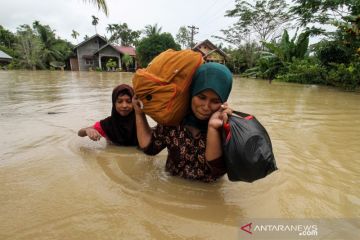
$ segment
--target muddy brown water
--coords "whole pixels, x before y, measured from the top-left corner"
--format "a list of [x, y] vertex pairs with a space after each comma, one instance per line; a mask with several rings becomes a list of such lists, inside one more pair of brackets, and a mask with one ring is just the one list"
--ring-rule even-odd
[[108, 145], [103, 138], [99, 143], [76, 135], [78, 128], [88, 126], [110, 114], [112, 88], [120, 83], [131, 83], [132, 73], [69, 72], [49, 71], [0, 71], [0, 122], [2, 135], [0, 141], [0, 239], [237, 239], [240, 219], [254, 218], [358, 218], [360, 214], [360, 94], [322, 86], [279, 83], [235, 77], [229, 103], [234, 109], [254, 114], [267, 129], [271, 137], [278, 166], [280, 170], [261, 180], [252, 183], [230, 182], [226, 176], [214, 184], [199, 183], [168, 176], [164, 170], [166, 155], [165, 151], [154, 157], [146, 156], [134, 148]]

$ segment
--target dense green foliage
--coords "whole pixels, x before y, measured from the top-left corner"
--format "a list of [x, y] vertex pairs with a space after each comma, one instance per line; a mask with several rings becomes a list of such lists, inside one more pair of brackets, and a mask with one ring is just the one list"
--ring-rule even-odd
[[326, 84], [326, 68], [321, 65], [315, 58], [307, 58], [303, 59], [297, 59], [288, 65], [286, 70], [281, 74], [277, 75], [277, 78], [282, 81], [300, 83], [307, 84], [311, 83], [312, 84]]
[[260, 56], [257, 62], [257, 66], [253, 68], [248, 69], [245, 73], [249, 76], [254, 76], [268, 79], [273, 80], [278, 74], [286, 72], [289, 64], [298, 59], [303, 59], [307, 54], [308, 47], [309, 43], [309, 32], [302, 32], [298, 38], [296, 34], [290, 41], [289, 37], [288, 32], [285, 30], [280, 41], [276, 42], [263, 42], [264, 46], [268, 50], [260, 52]]
[[0, 49], [14, 58], [8, 68], [44, 69], [50, 69], [51, 63], [59, 66], [65, 65], [65, 62], [72, 52], [72, 47], [71, 43], [56, 37], [55, 32], [47, 25], [41, 25], [38, 21], [34, 21], [33, 25], [31, 26], [25, 24], [18, 27], [17, 32], [14, 34], [0, 26]]
[[[322, 84], [340, 87], [349, 90], [360, 88], [360, 0], [326, 0], [322, 1], [312, 0], [293, 0], [291, 6], [281, 5], [279, 1], [265, 0], [259, 0], [252, 4], [245, 1], [236, 0], [236, 7], [227, 12], [227, 16], [238, 18], [236, 23], [232, 27], [223, 31], [225, 38], [218, 37], [236, 46], [237, 47], [226, 51], [233, 58], [227, 63], [234, 72], [240, 72], [246, 76], [258, 77], [268, 79], [277, 79], [282, 81], [312, 84]], [[268, 40], [266, 33], [273, 30], [272, 37], [280, 27], [286, 25], [289, 16], [282, 13], [290, 8], [293, 24], [301, 27], [301, 34], [290, 39], [287, 29], [283, 30], [281, 39], [272, 38]], [[282, 16], [279, 27], [268, 25], [271, 21], [265, 17], [271, 17], [271, 12]], [[253, 40], [252, 32], [257, 34], [255, 42], [260, 45], [262, 49], [253, 49], [244, 47]], [[309, 37], [314, 35], [322, 35], [322, 41], [309, 46]], [[250, 58], [255, 63], [253, 67], [247, 59], [249, 51], [256, 59]], [[243, 49], [249, 49], [245, 53]], [[262, 32], [256, 30], [261, 28]], [[330, 25], [334, 28], [326, 27]]]
[[123, 61], [121, 62], [125, 65], [126, 71], [129, 71], [129, 67], [132, 63], [133, 65], [133, 59], [130, 55], [126, 54], [124, 54], [121, 60]]
[[226, 63], [227, 66], [232, 72], [237, 74], [246, 71], [246, 70], [254, 67], [259, 57], [260, 53], [260, 46], [255, 42], [251, 42], [253, 43], [247, 43], [241, 46], [237, 49], [230, 49], [232, 48], [226, 49], [225, 47], [224, 51], [228, 54], [232, 57], [228, 59]]
[[168, 49], [180, 50], [180, 45], [177, 44], [174, 39], [170, 33], [164, 33], [160, 34], [155, 34], [148, 37], [143, 38], [139, 43], [136, 49], [137, 56], [141, 67], [146, 67], [151, 60], [156, 56], [162, 52]]
[[109, 24], [107, 28], [106, 29], [111, 35], [109, 38], [109, 42], [123, 45], [124, 46], [132, 46], [137, 45], [139, 37], [140, 37], [141, 31], [135, 31], [129, 28], [126, 22], [121, 24]]

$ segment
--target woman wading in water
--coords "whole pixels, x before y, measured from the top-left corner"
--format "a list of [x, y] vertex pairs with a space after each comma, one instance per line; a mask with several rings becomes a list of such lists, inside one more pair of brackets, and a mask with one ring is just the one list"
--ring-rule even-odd
[[158, 124], [155, 128], [151, 129], [148, 123], [145, 115], [142, 111], [138, 100], [134, 97], [133, 102], [136, 118], [137, 135], [139, 142], [139, 146], [147, 155], [155, 155], [163, 149], [167, 147], [168, 153], [166, 164], [166, 171], [175, 176], [179, 176], [184, 178], [206, 182], [211, 182], [215, 181], [226, 173], [222, 150], [220, 129], [227, 120], [228, 116], [232, 111], [226, 103], [232, 87], [232, 75], [228, 68], [221, 64], [215, 63], [207, 63], [200, 66], [194, 75], [190, 89], [191, 99], [191, 104], [189, 113], [178, 126], [165, 126]]

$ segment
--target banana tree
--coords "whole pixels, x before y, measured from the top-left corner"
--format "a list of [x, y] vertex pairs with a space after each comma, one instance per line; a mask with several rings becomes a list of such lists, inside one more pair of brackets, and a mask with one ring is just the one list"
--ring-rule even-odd
[[264, 78], [273, 79], [279, 73], [286, 70], [287, 66], [296, 59], [303, 59], [307, 56], [308, 52], [309, 42], [309, 37], [311, 32], [307, 31], [303, 32], [297, 38], [297, 32], [294, 37], [290, 41], [288, 31], [285, 29], [281, 39], [279, 42], [263, 42], [263, 44], [267, 50], [259, 52], [261, 55], [259, 59], [255, 68], [249, 69], [246, 73], [247, 75], [263, 77]]

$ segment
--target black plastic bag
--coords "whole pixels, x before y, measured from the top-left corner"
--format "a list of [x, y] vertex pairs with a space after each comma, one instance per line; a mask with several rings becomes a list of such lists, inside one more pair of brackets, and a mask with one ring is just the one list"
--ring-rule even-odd
[[274, 171], [278, 169], [276, 165], [275, 158], [272, 150], [272, 146], [270, 138], [266, 130], [254, 116], [244, 113], [234, 111], [227, 124], [224, 125], [223, 138], [223, 149], [227, 170], [227, 174], [230, 181], [240, 181], [251, 182], [263, 178]]

